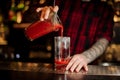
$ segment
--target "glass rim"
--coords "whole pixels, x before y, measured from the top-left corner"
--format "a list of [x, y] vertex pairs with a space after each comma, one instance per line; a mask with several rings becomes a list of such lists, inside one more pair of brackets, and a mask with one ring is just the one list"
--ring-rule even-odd
[[56, 36], [53, 38], [70, 38], [70, 36]]

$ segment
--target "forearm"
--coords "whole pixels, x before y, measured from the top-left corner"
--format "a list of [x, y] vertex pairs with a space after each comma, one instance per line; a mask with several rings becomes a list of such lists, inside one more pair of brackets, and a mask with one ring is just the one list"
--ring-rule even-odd
[[107, 47], [108, 43], [109, 43], [107, 39], [103, 38], [100, 39], [89, 49], [83, 52], [83, 54], [87, 59], [88, 64], [89, 63], [93, 61], [98, 57], [103, 54], [105, 50]]

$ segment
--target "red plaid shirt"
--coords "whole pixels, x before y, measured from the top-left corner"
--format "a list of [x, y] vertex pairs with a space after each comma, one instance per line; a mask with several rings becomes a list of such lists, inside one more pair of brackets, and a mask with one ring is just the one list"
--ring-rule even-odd
[[68, 0], [56, 0], [56, 5], [60, 6], [59, 7], [59, 11], [58, 14], [63, 24], [64, 28], [64, 36], [70, 36], [71, 38], [71, 55], [76, 53], [80, 53], [89, 48], [95, 43], [98, 39], [103, 37], [110, 41], [112, 38], [113, 23], [113, 11], [112, 7], [107, 4], [107, 3], [103, 2], [99, 3], [97, 2], [82, 2], [79, 0], [72, 0], [74, 1]]

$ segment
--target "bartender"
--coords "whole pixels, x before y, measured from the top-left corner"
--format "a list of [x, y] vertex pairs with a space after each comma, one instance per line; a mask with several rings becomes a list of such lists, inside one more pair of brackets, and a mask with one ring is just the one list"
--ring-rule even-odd
[[[70, 36], [71, 38], [71, 49], [70, 51], [72, 56], [70, 62], [67, 64], [66, 69], [66, 70], [70, 70], [72, 72], [78, 72], [82, 69], [86, 71], [88, 71], [88, 69], [87, 65], [95, 60], [104, 53], [104, 52], [111, 41], [112, 40], [113, 24], [114, 26], [113, 18], [114, 12], [111, 6], [105, 2], [103, 2], [99, 0], [61, 0], [57, 0], [51, 1], [53, 0], [48, 0], [50, 2], [54, 4], [55, 2], [55, 5], [53, 6], [45, 5], [47, 6], [37, 8], [36, 10], [37, 12], [41, 12], [40, 19], [42, 21], [48, 18], [49, 14], [54, 11], [54, 12], [58, 13], [59, 16], [63, 24], [64, 28], [64, 36]], [[45, 1], [47, 2], [47, 0]]]

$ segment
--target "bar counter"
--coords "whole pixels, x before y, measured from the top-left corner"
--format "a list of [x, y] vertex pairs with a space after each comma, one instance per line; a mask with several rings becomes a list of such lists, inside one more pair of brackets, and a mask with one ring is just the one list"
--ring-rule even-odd
[[40, 63], [36, 62], [38, 63], [30, 62], [16, 62], [0, 61], [0, 80], [120, 80], [120, 66], [104, 66], [92, 65], [88, 65], [89, 70], [88, 72], [84, 72], [82, 71], [78, 73], [72, 72], [74, 73], [72, 73], [68, 71], [60, 70], [62, 71], [56, 71], [53, 69], [53, 65], [49, 63]]

